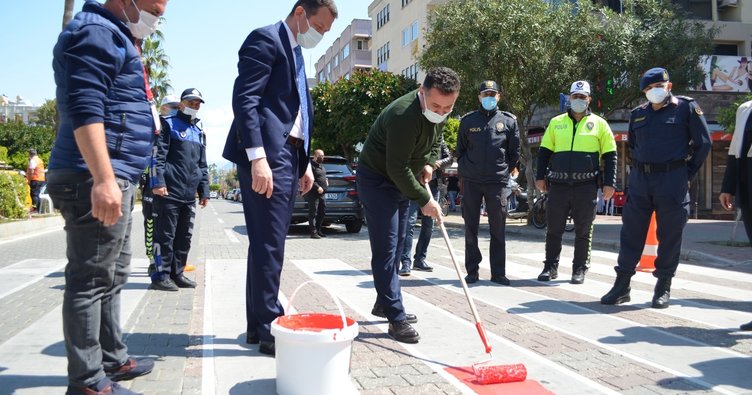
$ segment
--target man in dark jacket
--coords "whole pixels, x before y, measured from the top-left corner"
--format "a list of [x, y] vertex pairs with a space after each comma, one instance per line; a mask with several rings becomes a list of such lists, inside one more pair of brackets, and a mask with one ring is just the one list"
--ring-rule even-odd
[[122, 336], [120, 321], [120, 293], [129, 276], [131, 255], [130, 238], [135, 185], [147, 164], [153, 135], [159, 126], [158, 116], [135, 41], [154, 32], [168, 0], [146, 0], [120, 1], [108, 0], [103, 5], [89, 0], [60, 35], [53, 51], [53, 63], [59, 124], [47, 175], [48, 191], [66, 222], [67, 260], [62, 310], [64, 338], [68, 363], [68, 394], [92, 394], [130, 395], [135, 393], [112, 381], [131, 379], [151, 372], [154, 360], [130, 358]]
[[197, 113], [204, 101], [198, 89], [190, 88], [182, 93], [179, 111], [176, 115], [162, 118], [162, 131], [157, 139], [152, 184], [154, 211], [156, 218], [155, 246], [160, 250], [155, 252], [156, 270], [151, 276], [152, 283], [150, 289], [166, 291], [176, 291], [180, 288], [193, 288], [197, 284], [185, 276], [184, 271], [190, 249], [196, 205], [195, 197], [198, 192], [201, 207], [207, 206], [209, 195], [208, 167], [206, 162], [205, 137], [198, 124]]
[[519, 158], [519, 134], [516, 118], [513, 114], [497, 109], [500, 97], [498, 85], [493, 81], [484, 81], [480, 87], [479, 99], [481, 108], [464, 116], [460, 122], [457, 145], [458, 171], [463, 183], [464, 192], [462, 204], [462, 214], [465, 221], [465, 264], [467, 272], [466, 281], [473, 284], [479, 280], [478, 270], [482, 258], [478, 244], [478, 234], [481, 204], [485, 200], [491, 236], [490, 255], [491, 281], [503, 285], [509, 285], [505, 270], [505, 222], [508, 190], [507, 186], [510, 172], [516, 171]]
[[326, 236], [321, 230], [326, 208], [325, 193], [328, 186], [328, 182], [326, 176], [326, 170], [323, 164], [325, 156], [323, 150], [317, 148], [311, 161], [311, 167], [314, 177], [313, 185], [310, 191], [304, 195], [308, 208], [309, 216], [308, 216], [311, 235], [310, 237], [314, 239], [319, 239]]

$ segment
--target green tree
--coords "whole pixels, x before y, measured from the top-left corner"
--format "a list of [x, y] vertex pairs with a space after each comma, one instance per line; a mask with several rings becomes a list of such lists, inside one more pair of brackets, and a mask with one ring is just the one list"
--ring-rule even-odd
[[46, 100], [44, 104], [37, 110], [36, 115], [34, 122], [37, 126], [41, 126], [43, 127], [50, 128], [55, 131], [57, 130], [58, 120], [57, 116], [56, 99], [49, 99], [51, 100]]
[[28, 150], [32, 148], [36, 149], [41, 156], [50, 152], [55, 139], [55, 132], [53, 128], [33, 125], [29, 125], [19, 121], [15, 121], [2, 124], [0, 122], [0, 146], [8, 147], [8, 164], [18, 169], [25, 169], [28, 161]]
[[[155, 99], [159, 103], [163, 97], [167, 95], [172, 88], [168, 73], [170, 66], [170, 60], [163, 48], [164, 35], [159, 29], [151, 35], [143, 40], [141, 44], [141, 55], [145, 70], [147, 71], [150, 86]], [[160, 24], [164, 22], [165, 18], [160, 18]]]
[[598, 112], [599, 101], [601, 113], [628, 107], [641, 95], [638, 82], [643, 71], [659, 65], [669, 68], [676, 90], [680, 90], [698, 81], [701, 75], [697, 68], [701, 54], [710, 52], [714, 29], [707, 30], [698, 22], [689, 21], [668, 2], [660, 0], [632, 0], [626, 3], [625, 12], [620, 15], [586, 0], [553, 6], [541, 0], [454, 0], [436, 8], [430, 16], [426, 36], [427, 47], [418, 60], [422, 69], [446, 65], [458, 72], [465, 86], [455, 107], [458, 114], [478, 107], [476, 85], [486, 79], [493, 79], [500, 83], [502, 98], [499, 106], [517, 115], [521, 134], [521, 159], [529, 185], [533, 185], [533, 160], [527, 138], [527, 132], [536, 113], [540, 108], [558, 105], [560, 92], [566, 92], [571, 81], [584, 79], [591, 81], [595, 90], [593, 109]]
[[351, 161], [355, 155], [355, 144], [364, 141], [372, 124], [383, 109], [390, 103], [397, 98], [416, 88], [415, 81], [393, 73], [376, 70], [354, 72], [349, 79], [341, 79], [333, 84], [326, 82], [319, 84], [312, 89], [312, 93], [316, 115], [314, 119], [313, 148], [321, 148], [328, 154], [339, 154]]
[[747, 95], [740, 97], [736, 100], [730, 105], [720, 109], [716, 118], [717, 122], [724, 128], [727, 133], [733, 133], [735, 128], [736, 116], [736, 112], [739, 106], [744, 102], [752, 100], [752, 94], [747, 94]]
[[460, 120], [457, 118], [448, 118], [445, 123], [442, 130], [444, 140], [447, 145], [448, 149], [454, 154], [456, 150], [457, 140], [457, 134], [459, 127]]

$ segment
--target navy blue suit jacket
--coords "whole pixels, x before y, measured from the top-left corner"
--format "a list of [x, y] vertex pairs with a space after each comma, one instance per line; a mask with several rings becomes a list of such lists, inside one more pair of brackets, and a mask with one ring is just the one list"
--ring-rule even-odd
[[[234, 85], [233, 100], [234, 117], [223, 153], [223, 157], [239, 165], [248, 165], [246, 148], [263, 147], [270, 163], [275, 162], [287, 139], [300, 109], [300, 100], [297, 90], [294, 56], [288, 34], [283, 22], [256, 29], [251, 32], [239, 50], [238, 75]], [[299, 159], [299, 177], [304, 174], [309, 162], [309, 154], [302, 145], [298, 151]], [[306, 99], [308, 103], [308, 132], [313, 130], [313, 105], [306, 81]]]

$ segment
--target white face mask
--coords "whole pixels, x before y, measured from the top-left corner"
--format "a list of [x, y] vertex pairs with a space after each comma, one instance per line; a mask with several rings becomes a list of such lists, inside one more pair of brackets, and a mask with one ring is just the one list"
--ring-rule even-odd
[[156, 16], [150, 13], [139, 9], [134, 0], [132, 0], [133, 5], [139, 10], [139, 20], [135, 23], [131, 22], [124, 10], [124, 14], [127, 21], [127, 25], [133, 36], [138, 39], [142, 39], [149, 36], [157, 30], [159, 23], [159, 17]]
[[[305, 20], [308, 25], [308, 30], [304, 33], [300, 33], [300, 26], [298, 21], [298, 31], [296, 39], [301, 47], [308, 49], [315, 47], [320, 41], [323, 37], [323, 35], [311, 27], [306, 16]], [[304, 16], [305, 18], [305, 11]]]
[[421, 92], [420, 96], [424, 105], [424, 109], [422, 113], [426, 118], [430, 122], [436, 124], [443, 122], [448, 116], [451, 112], [451, 110], [443, 115], [434, 112], [427, 108], [427, 104], [425, 102], [425, 97]]
[[197, 115], [198, 111], [198, 110], [185, 106], [181, 111], [185, 114], [191, 117], [191, 119], [195, 119]]
[[667, 96], [669, 92], [667, 87], [654, 87], [645, 93], [646, 98], [653, 104], [658, 104], [663, 103]]
[[571, 108], [573, 112], [578, 113], [583, 113], [587, 110], [588, 106], [588, 103], [586, 99], [572, 99], [570, 103]]

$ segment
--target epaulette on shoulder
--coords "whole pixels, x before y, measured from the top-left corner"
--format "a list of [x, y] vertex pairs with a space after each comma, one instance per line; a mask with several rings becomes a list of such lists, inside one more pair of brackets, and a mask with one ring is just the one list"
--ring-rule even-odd
[[461, 116], [460, 119], [464, 119], [466, 117], [478, 112], [478, 110], [473, 110], [475, 111], [471, 111]]
[[515, 120], [517, 119], [515, 115], [510, 112], [506, 111], [502, 111], [501, 110], [502, 114], [504, 114], [510, 117]]
[[690, 102], [696, 101], [695, 100], [694, 98], [682, 95], [673, 95], [677, 98], [680, 99]]
[[649, 103], [650, 102], [646, 102], [644, 103], [639, 105], [632, 109], [631, 112], [634, 112], [639, 110], [646, 109]]

